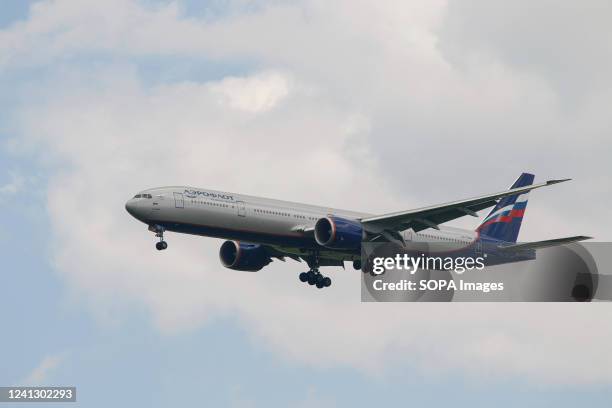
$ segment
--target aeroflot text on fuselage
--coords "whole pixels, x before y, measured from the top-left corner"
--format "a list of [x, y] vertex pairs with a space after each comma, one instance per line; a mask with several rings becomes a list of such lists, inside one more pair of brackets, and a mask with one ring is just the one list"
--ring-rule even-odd
[[209, 192], [205, 191], [191, 190], [185, 189], [184, 192], [185, 196], [190, 198], [194, 198], [198, 196], [203, 196], [213, 198], [218, 198], [226, 200], [234, 201], [234, 197], [231, 195], [222, 194]]

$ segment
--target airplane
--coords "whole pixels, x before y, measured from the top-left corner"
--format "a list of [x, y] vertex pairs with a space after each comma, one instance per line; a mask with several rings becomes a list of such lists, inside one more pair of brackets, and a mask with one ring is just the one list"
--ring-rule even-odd
[[[287, 258], [306, 262], [310, 270], [299, 274], [300, 281], [322, 288], [331, 286], [331, 279], [321, 274], [319, 266], [344, 266], [344, 261], [352, 262], [354, 269], [362, 269], [362, 242], [386, 242], [404, 245], [408, 242], [451, 242], [460, 246], [461, 250], [452, 252], [453, 256], [480, 255], [489, 250], [488, 264], [515, 262], [533, 258], [536, 249], [589, 239], [586, 235], [525, 243], [516, 243], [530, 191], [570, 180], [562, 179], [533, 184], [534, 174], [522, 173], [508, 190], [437, 205], [379, 215], [185, 186], [158, 187], [141, 191], [124, 204], [128, 213], [148, 226], [158, 239], [156, 249], [161, 251], [169, 247], [163, 236], [166, 231], [226, 239], [220, 247], [219, 256], [223, 266], [234, 270], [255, 272], [260, 270], [276, 259], [283, 261]], [[477, 217], [477, 212], [493, 206], [486, 219], [473, 231], [439, 225], [467, 215]]]

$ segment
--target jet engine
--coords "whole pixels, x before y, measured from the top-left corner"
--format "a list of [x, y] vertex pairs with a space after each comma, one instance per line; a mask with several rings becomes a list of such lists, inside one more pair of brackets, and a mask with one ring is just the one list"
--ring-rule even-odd
[[244, 271], [255, 272], [260, 270], [271, 262], [271, 259], [264, 248], [261, 245], [249, 243], [244, 243], [236, 241], [225, 241], [220, 248], [219, 255], [222, 265], [230, 269]]
[[359, 221], [344, 219], [344, 218], [329, 216], [318, 220], [315, 225], [314, 232], [315, 239], [318, 244], [325, 247], [333, 249], [359, 249], [363, 236], [363, 229]]

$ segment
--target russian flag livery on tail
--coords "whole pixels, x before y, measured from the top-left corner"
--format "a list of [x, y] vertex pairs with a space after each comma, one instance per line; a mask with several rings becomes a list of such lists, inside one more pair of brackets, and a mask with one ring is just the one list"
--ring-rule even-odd
[[[527, 204], [528, 200], [529, 191], [524, 193], [513, 195], [502, 198], [496, 206], [495, 206], [477, 229], [480, 234], [498, 240], [512, 243], [516, 243]], [[532, 185], [534, 180], [534, 174], [522, 173], [510, 188], [513, 189]]]

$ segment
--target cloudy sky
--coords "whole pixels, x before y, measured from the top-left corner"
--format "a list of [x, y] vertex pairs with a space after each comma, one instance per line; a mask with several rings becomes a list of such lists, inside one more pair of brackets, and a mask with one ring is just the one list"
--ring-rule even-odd
[[[219, 240], [166, 234], [170, 249], [158, 254], [152, 234], [125, 212], [123, 203], [138, 190], [161, 185], [190, 185], [373, 212], [394, 211], [496, 191], [508, 186], [522, 171], [533, 171], [540, 180], [571, 176], [575, 181], [533, 193], [521, 238], [531, 240], [583, 234], [610, 241], [612, 90], [612, 7], [608, 1], [563, 2], [443, 1], [398, 2], [340, 1], [167, 1], [163, 0], [41, 1], [3, 0], [0, 9], [0, 222], [1, 284], [0, 384], [77, 385], [81, 407], [194, 405], [215, 406], [331, 406], [385, 404], [459, 404], [511, 406], [607, 406], [612, 396], [612, 329], [608, 305], [360, 304], [359, 275], [351, 270], [328, 270], [334, 286], [319, 292], [298, 282], [301, 264], [276, 262], [257, 275], [223, 269], [217, 258]], [[474, 228], [473, 218], [454, 224]]]

